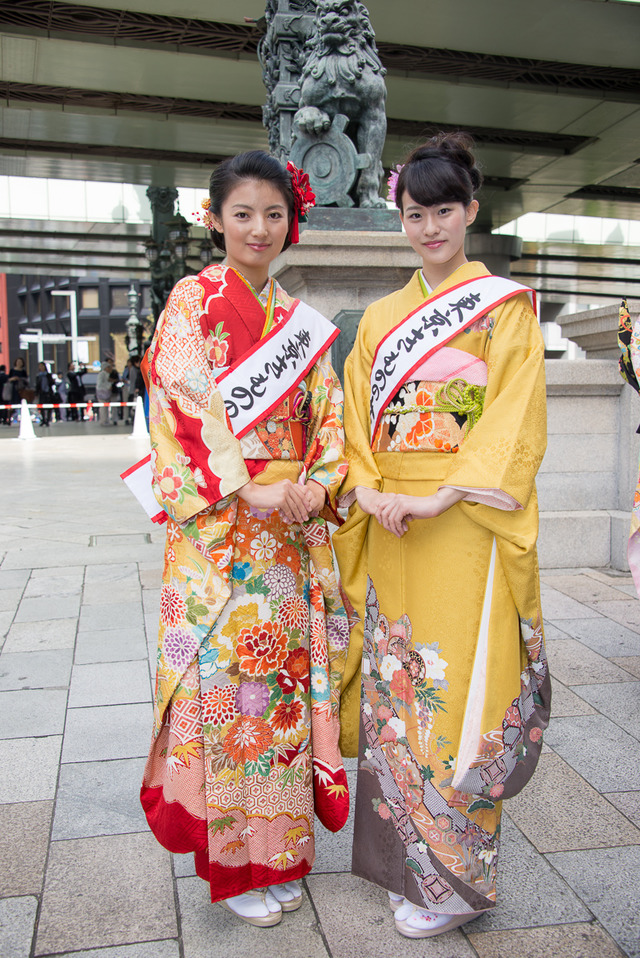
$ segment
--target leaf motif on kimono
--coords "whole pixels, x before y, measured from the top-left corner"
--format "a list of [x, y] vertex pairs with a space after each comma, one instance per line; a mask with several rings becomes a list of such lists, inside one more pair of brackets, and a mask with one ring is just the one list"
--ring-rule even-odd
[[273, 750], [269, 750], [269, 751], [259, 756], [257, 763], [257, 771], [261, 776], [266, 777], [270, 774], [273, 755]]
[[240, 667], [238, 662], [233, 662], [226, 670], [227, 674], [232, 677], [237, 676], [240, 672]]
[[407, 858], [405, 861], [405, 865], [412, 870], [418, 874], [422, 874], [422, 869], [418, 862], [411, 858]]
[[482, 809], [495, 809], [495, 803], [487, 799], [478, 799], [468, 806], [467, 810], [467, 814], [471, 814]]
[[422, 771], [422, 775], [425, 780], [430, 781], [434, 778], [434, 772], [428, 764]]
[[444, 700], [439, 696], [434, 688], [428, 687], [420, 687], [416, 689], [416, 698], [426, 703], [432, 711], [440, 710], [446, 712]]
[[[207, 763], [209, 767], [214, 774], [218, 774], [227, 769], [235, 770], [236, 764], [229, 754], [226, 753], [219, 741], [212, 741], [209, 746], [209, 754], [207, 759]], [[211, 735], [210, 726], [204, 729], [205, 735]]]
[[[277, 780], [277, 784], [282, 787], [289, 787], [297, 781], [300, 781], [304, 775], [303, 769], [299, 767], [290, 767], [285, 769]], [[307, 784], [311, 784], [309, 781]]]
[[272, 856], [268, 860], [268, 864], [275, 868], [279, 867], [284, 870], [290, 864], [294, 862], [298, 854], [295, 850], [287, 850]]
[[299, 843], [298, 841], [302, 836], [306, 834], [307, 830], [306, 826], [298, 826], [292, 828], [285, 832], [284, 837], [285, 841], [291, 841], [297, 844]]
[[347, 786], [340, 784], [332, 784], [326, 788], [326, 792], [333, 797], [333, 796], [340, 797], [348, 791]]
[[202, 744], [196, 741], [191, 741], [183, 745], [179, 745], [173, 748], [171, 755], [177, 757], [188, 769], [190, 766], [190, 757], [198, 758], [199, 754], [199, 750], [203, 747]]
[[203, 617], [207, 615], [209, 610], [204, 604], [199, 603], [191, 607], [189, 611], [193, 613], [196, 617]]
[[212, 820], [207, 827], [215, 834], [219, 831], [222, 835], [226, 828], [232, 828], [237, 820], [231, 815]]
[[234, 855], [241, 848], [245, 846], [245, 842], [239, 839], [231, 841], [225, 845], [222, 849], [222, 853], [230, 852]]
[[245, 582], [245, 590], [247, 594], [260, 594], [267, 595], [269, 590], [264, 584], [264, 575], [260, 575]]

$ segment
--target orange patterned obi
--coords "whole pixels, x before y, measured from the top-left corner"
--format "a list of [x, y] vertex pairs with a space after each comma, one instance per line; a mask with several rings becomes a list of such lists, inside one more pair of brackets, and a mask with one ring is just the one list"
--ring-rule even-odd
[[295, 390], [269, 414], [268, 418], [258, 423], [252, 431], [241, 441], [245, 452], [245, 458], [258, 459], [266, 459], [305, 460], [307, 429], [309, 423], [310, 393]]
[[466, 380], [459, 378], [446, 381], [408, 381], [398, 391], [384, 411], [372, 445], [373, 452], [393, 452], [426, 451], [456, 453], [462, 440], [480, 417], [482, 412], [486, 387], [470, 384]]

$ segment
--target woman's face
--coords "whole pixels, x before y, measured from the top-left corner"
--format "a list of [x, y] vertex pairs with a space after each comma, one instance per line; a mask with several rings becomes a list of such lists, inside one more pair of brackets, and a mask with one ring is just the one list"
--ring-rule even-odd
[[261, 290], [267, 281], [269, 265], [282, 250], [289, 228], [288, 207], [284, 196], [278, 188], [268, 181], [246, 179], [237, 184], [231, 191], [222, 205], [220, 217], [212, 215], [215, 228], [224, 235], [227, 254], [226, 263], [241, 272], [257, 290]]
[[15, 362], [15, 368], [19, 370], [24, 370], [25, 366], [24, 360], [20, 357], [18, 357]]
[[403, 198], [403, 210], [401, 217], [409, 242], [422, 259], [424, 273], [430, 285], [434, 287], [447, 278], [454, 270], [467, 261], [464, 249], [464, 241], [467, 227], [475, 220], [478, 209], [478, 202], [473, 199], [467, 208], [462, 202], [442, 203], [426, 207], [419, 204], [405, 191]]

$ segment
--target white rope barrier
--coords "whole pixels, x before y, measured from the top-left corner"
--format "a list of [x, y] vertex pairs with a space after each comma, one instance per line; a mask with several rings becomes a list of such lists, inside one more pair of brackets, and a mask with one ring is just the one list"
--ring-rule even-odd
[[[136, 401], [118, 402], [102, 402], [90, 400], [82, 403], [27, 403], [28, 409], [54, 409], [69, 408], [74, 409], [108, 407], [136, 407]], [[20, 410], [22, 407], [22, 402], [17, 404], [0, 403], [0, 410], [16, 409]]]
[[35, 440], [39, 438], [35, 434], [33, 427], [31, 410], [62, 409], [68, 409], [87, 410], [80, 421], [91, 421], [93, 417], [93, 410], [101, 408], [118, 408], [127, 407], [135, 409], [133, 424], [133, 430], [129, 438], [136, 439], [148, 439], [149, 437], [142, 398], [138, 396], [135, 400], [126, 402], [90, 401], [79, 403], [29, 403], [25, 400], [21, 400], [20, 404], [0, 403], [0, 411], [20, 410], [19, 424], [20, 428], [18, 440]]

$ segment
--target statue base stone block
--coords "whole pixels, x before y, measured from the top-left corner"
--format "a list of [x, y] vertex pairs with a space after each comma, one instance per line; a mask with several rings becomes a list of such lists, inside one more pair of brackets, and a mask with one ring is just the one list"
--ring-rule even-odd
[[[308, 303], [337, 325], [342, 333], [332, 348], [332, 360], [337, 373], [341, 377], [344, 360], [352, 348], [360, 318], [370, 303], [404, 286], [421, 262], [399, 229], [379, 231], [370, 227], [319, 229], [308, 226], [301, 235], [300, 243], [283, 252], [272, 264], [272, 274], [289, 294]], [[321, 208], [311, 213], [332, 214], [335, 220], [346, 216], [350, 219], [375, 218], [390, 213], [399, 224], [398, 216], [391, 211], [374, 211]]]

